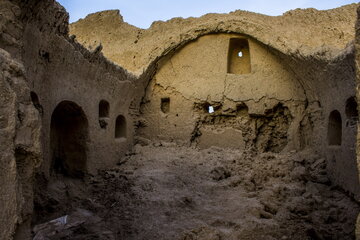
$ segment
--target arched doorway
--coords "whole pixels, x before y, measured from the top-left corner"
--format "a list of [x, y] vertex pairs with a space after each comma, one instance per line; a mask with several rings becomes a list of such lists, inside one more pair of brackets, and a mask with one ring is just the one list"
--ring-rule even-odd
[[70, 101], [63, 101], [56, 106], [51, 118], [51, 126], [50, 139], [52, 163], [52, 172], [63, 174], [63, 175], [73, 177], [82, 177], [86, 171], [87, 151], [88, 127], [88, 122], [85, 114], [81, 107], [75, 103]]

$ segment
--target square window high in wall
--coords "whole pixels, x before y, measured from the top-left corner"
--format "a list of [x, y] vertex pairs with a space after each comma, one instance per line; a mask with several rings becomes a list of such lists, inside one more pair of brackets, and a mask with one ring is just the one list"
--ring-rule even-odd
[[246, 74], [251, 73], [251, 68], [250, 53], [248, 40], [243, 38], [231, 38], [229, 42], [227, 72], [233, 74]]

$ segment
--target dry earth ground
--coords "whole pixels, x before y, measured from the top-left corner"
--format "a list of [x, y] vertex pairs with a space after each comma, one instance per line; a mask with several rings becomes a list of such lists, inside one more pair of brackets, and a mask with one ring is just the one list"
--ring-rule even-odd
[[[360, 206], [339, 189], [331, 185], [326, 175], [325, 159], [319, 158], [317, 154], [309, 151], [274, 154], [266, 153], [255, 155], [252, 150], [244, 153], [238, 151], [215, 148], [200, 150], [190, 147], [182, 147], [169, 143], [158, 143], [145, 146], [136, 145], [134, 151], [121, 160], [117, 168], [101, 172], [96, 176], [88, 176], [84, 181], [58, 176], [47, 183], [38, 175], [39, 190], [35, 202], [36, 217], [33, 225], [46, 222], [34, 228], [35, 239], [162, 239], [167, 240], [180, 239], [185, 240], [286, 239], [354, 239], [354, 225]], [[50, 224], [46, 221], [68, 214], [67, 224]], [[40, 189], [47, 189], [46, 193]]]

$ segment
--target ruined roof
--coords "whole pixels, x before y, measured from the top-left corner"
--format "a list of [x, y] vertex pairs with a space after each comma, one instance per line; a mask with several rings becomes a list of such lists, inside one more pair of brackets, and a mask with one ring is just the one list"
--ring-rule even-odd
[[152, 63], [168, 53], [201, 36], [212, 33], [237, 33], [247, 35], [285, 54], [300, 57], [313, 57], [321, 59], [329, 59], [340, 53], [355, 37], [356, 10], [359, 4], [351, 4], [335, 9], [320, 11], [312, 8], [308, 9], [298, 9], [286, 12], [281, 16], [270, 16], [239, 10], [226, 14], [207, 14], [199, 18], [174, 18], [166, 22], [160, 21], [154, 22], [149, 29], [140, 29], [125, 22], [118, 10], [105, 11], [92, 14], [70, 25], [70, 34], [74, 34], [79, 42], [90, 48], [94, 48], [101, 43], [103, 47], [103, 53], [109, 59], [138, 75], [148, 68]]

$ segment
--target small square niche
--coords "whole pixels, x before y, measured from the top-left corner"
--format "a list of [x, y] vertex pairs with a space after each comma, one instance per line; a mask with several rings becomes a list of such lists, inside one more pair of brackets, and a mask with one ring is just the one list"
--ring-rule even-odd
[[168, 113], [170, 110], [170, 98], [166, 97], [167, 98], [161, 98], [161, 111], [164, 113]]

